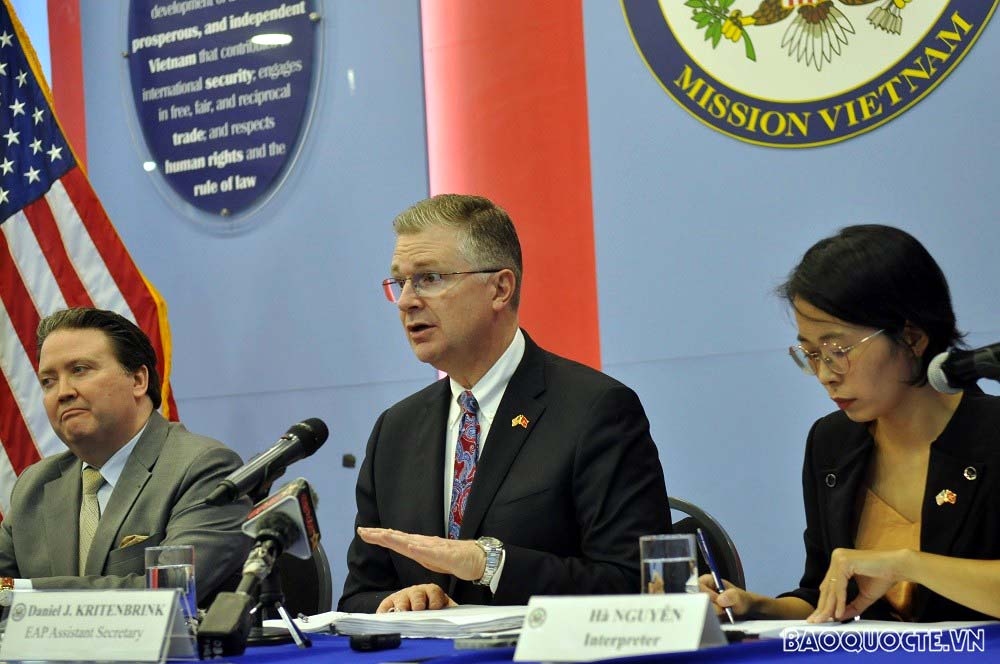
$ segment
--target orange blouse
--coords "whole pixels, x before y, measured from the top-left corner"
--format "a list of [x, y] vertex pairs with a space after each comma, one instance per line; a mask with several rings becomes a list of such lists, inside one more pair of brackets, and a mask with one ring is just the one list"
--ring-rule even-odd
[[[855, 548], [865, 550], [920, 549], [920, 521], [912, 522], [900, 514], [868, 488], [864, 497], [855, 538]], [[913, 594], [917, 584], [909, 581], [901, 581], [891, 587], [885, 597], [901, 620], [911, 620]]]

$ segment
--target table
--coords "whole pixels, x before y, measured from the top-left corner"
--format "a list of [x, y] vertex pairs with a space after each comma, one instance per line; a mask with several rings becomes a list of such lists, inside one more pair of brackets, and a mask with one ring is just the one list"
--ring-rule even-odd
[[244, 656], [229, 658], [236, 664], [308, 664], [312, 662], [349, 662], [353, 664], [374, 664], [382, 662], [420, 661], [427, 662], [446, 662], [450, 664], [462, 664], [476, 662], [510, 662], [515, 648], [501, 648], [473, 651], [455, 649], [451, 640], [441, 639], [403, 639], [399, 648], [372, 652], [357, 652], [350, 649], [348, 637], [319, 634], [310, 634], [314, 646], [303, 650], [292, 644], [284, 644], [276, 646], [259, 646], [248, 648]]
[[[653, 655], [607, 660], [616, 664], [751, 663], [779, 661], [783, 664], [809, 664], [813, 662], [828, 664], [855, 662], [860, 658], [880, 662], [931, 662], [939, 664], [943, 661], [997, 661], [1000, 657], [1000, 623], [984, 627], [984, 652], [891, 652], [857, 653], [841, 651], [831, 652], [784, 652], [781, 639], [750, 641], [690, 652]], [[510, 662], [513, 656], [514, 648], [498, 648], [482, 650], [455, 650], [451, 641], [435, 639], [404, 639], [400, 648], [370, 653], [360, 653], [350, 650], [347, 637], [313, 634], [313, 648], [302, 650], [292, 644], [248, 648], [245, 655], [231, 659], [237, 664], [309, 664], [313, 662], [347, 662], [359, 664], [375, 664], [381, 662], [405, 662], [421, 661], [430, 664], [482, 664]]]

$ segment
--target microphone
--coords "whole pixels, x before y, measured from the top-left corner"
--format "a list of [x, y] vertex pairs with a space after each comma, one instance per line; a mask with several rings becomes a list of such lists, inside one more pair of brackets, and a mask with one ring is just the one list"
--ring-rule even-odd
[[262, 516], [256, 544], [250, 553], [244, 565], [242, 578], [235, 592], [219, 592], [197, 630], [197, 638], [200, 657], [206, 659], [243, 654], [252, 630], [251, 608], [256, 604], [256, 599], [261, 583], [270, 573], [276, 559], [281, 553], [298, 535], [298, 527], [293, 519], [281, 512], [270, 512]]
[[273, 494], [253, 507], [242, 527], [243, 532], [253, 538], [260, 537], [268, 523], [269, 515], [276, 513], [287, 516], [295, 524], [295, 533], [283, 547], [284, 551], [303, 560], [309, 559], [318, 546], [320, 538], [320, 533], [315, 508], [317, 499], [308, 482], [301, 477], [286, 484]]
[[274, 562], [292, 539], [299, 536], [294, 520], [279, 511], [265, 515], [261, 520], [260, 529], [257, 535], [257, 542], [243, 566], [243, 578], [235, 592], [220, 592], [215, 598], [198, 628], [198, 652], [202, 660], [244, 654], [252, 628], [251, 609], [257, 602], [256, 596], [262, 582], [271, 572]]
[[229, 503], [262, 487], [268, 485], [283, 474], [288, 465], [313, 454], [326, 441], [329, 432], [325, 423], [317, 418], [310, 418], [294, 425], [268, 450], [254, 457], [222, 481], [204, 501], [208, 504], [217, 506]]
[[941, 353], [934, 357], [928, 367], [928, 381], [935, 390], [944, 393], [955, 393], [974, 384], [981, 378], [1000, 380], [1000, 342], [973, 350], [953, 350]]
[[248, 556], [243, 568], [243, 577], [236, 590], [236, 594], [254, 595], [260, 584], [270, 573], [277, 559], [299, 536], [299, 527], [295, 520], [282, 511], [273, 511], [262, 514], [256, 538], [256, 544]]
[[[244, 532], [255, 539], [256, 543], [245, 561], [242, 578], [235, 592], [221, 592], [217, 596], [198, 629], [199, 651], [204, 659], [242, 654], [255, 631], [251, 623], [251, 608], [256, 604], [258, 594], [263, 602], [268, 586], [261, 590], [263, 583], [272, 572], [276, 561], [284, 551], [306, 560], [318, 546], [320, 535], [314, 506], [316, 501], [312, 489], [304, 479], [299, 478], [286, 484], [273, 495], [254, 506], [242, 528]], [[291, 633], [297, 629], [282, 607], [277, 606]], [[299, 633], [292, 637], [301, 647], [310, 645], [310, 641]]]

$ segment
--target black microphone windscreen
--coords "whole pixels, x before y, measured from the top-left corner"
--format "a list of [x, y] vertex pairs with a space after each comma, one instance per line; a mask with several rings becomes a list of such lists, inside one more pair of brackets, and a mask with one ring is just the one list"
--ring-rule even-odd
[[300, 535], [300, 529], [292, 518], [281, 512], [273, 512], [261, 516], [260, 527], [256, 536], [257, 540], [271, 539], [277, 543], [281, 553], [295, 542]]
[[320, 418], [309, 418], [290, 427], [287, 433], [292, 434], [298, 437], [307, 453], [307, 456], [313, 454], [327, 440], [329, 433], [327, 425]]

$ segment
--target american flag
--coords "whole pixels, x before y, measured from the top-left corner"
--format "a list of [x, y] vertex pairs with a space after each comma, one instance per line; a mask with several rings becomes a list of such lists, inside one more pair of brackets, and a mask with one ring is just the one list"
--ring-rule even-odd
[[54, 115], [52, 99], [32, 47], [7, 0], [3, 0], [0, 9], [0, 444], [0, 512], [6, 511], [13, 482], [24, 468], [44, 456], [66, 449], [54, 434], [45, 413], [37, 377], [36, 327], [43, 316], [70, 306], [90, 306], [113, 310], [137, 323], [150, 336], [159, 359], [158, 369], [163, 381], [163, 413], [176, 420], [176, 408], [169, 384], [170, 341], [165, 302], [136, 267], [77, 161]]

